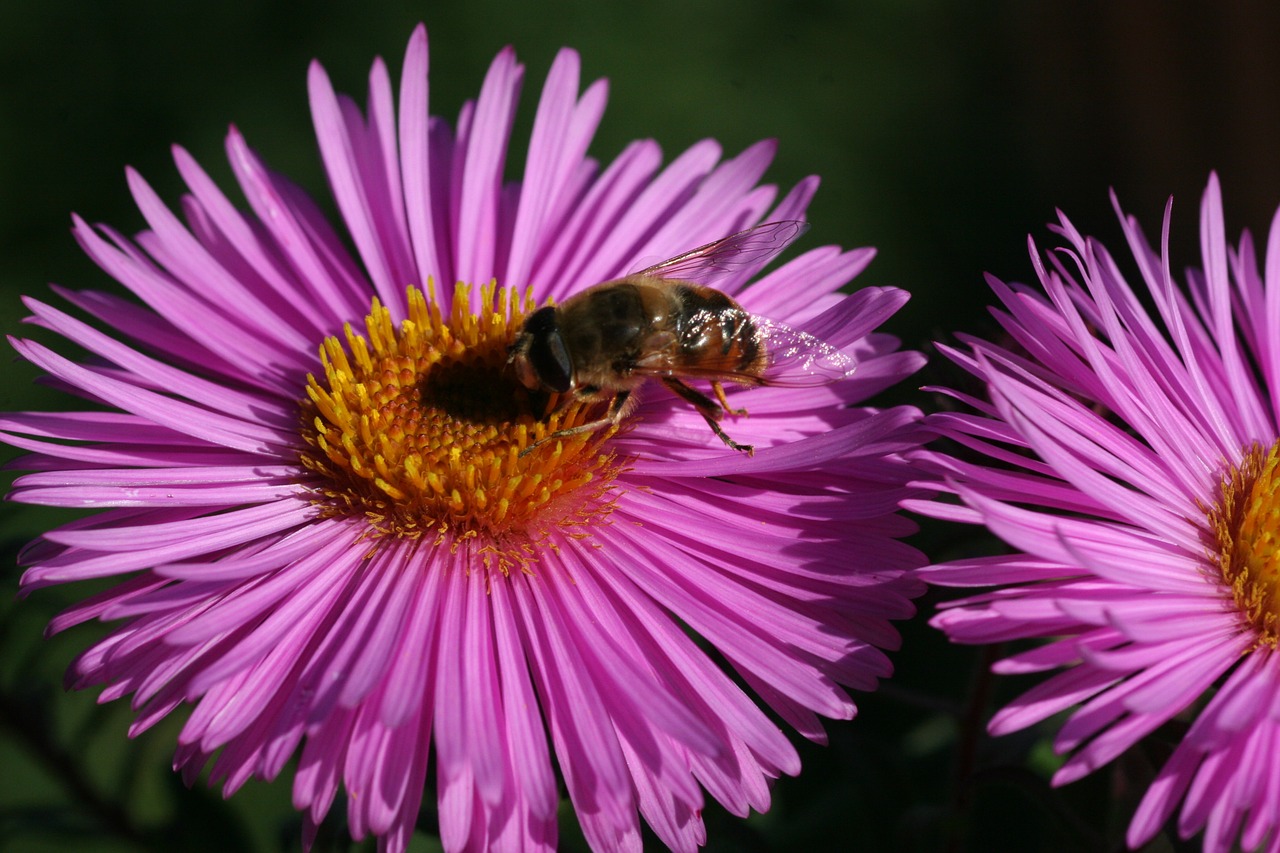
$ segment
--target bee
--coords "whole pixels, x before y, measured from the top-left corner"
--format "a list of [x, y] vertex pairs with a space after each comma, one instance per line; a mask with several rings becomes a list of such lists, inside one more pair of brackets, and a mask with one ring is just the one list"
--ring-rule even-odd
[[[734, 441], [719, 424], [725, 414], [744, 416], [747, 410], [730, 406], [722, 383], [728, 381], [747, 386], [780, 385], [802, 386], [826, 384], [849, 376], [855, 365], [853, 359], [817, 337], [745, 311], [733, 298], [707, 283], [737, 270], [762, 266], [808, 229], [800, 221], [779, 221], [759, 225], [713, 242], [627, 276], [591, 286], [556, 305], [545, 306], [528, 315], [514, 339], [507, 358], [517, 378], [528, 390], [559, 393], [562, 407], [575, 399], [611, 401], [606, 413], [597, 420], [550, 433], [522, 450], [521, 457], [545, 442], [618, 424], [634, 405], [636, 389], [654, 377], [699, 412], [713, 432], [730, 448], [752, 455], [755, 447]], [[687, 384], [690, 379], [708, 381], [713, 397]]]

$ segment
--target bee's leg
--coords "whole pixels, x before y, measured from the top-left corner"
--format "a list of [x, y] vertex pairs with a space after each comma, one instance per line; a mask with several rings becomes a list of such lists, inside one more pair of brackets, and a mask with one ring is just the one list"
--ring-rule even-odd
[[722, 383], [718, 380], [712, 380], [711, 384], [717, 400], [724, 411], [737, 416], [747, 416], [748, 412], [746, 408], [735, 408], [731, 407], [727, 399]]
[[593, 432], [607, 426], [615, 425], [619, 422], [626, 412], [631, 394], [631, 389], [623, 389], [614, 396], [604, 417], [573, 427], [557, 430], [532, 443], [517, 454], [520, 458], [530, 453], [538, 447], [550, 441], [584, 433]]
[[[723, 408], [717, 402], [701, 392], [687, 385], [675, 377], [663, 377], [664, 384], [672, 391], [695, 407], [716, 435], [730, 448], [753, 455], [755, 447], [736, 442], [727, 435], [719, 423], [725, 411], [734, 412], [730, 409]], [[718, 392], [723, 395], [722, 387]]]

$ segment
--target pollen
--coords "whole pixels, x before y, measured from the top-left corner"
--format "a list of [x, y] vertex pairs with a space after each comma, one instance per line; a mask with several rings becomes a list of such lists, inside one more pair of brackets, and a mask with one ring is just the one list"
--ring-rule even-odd
[[1246, 450], [1242, 462], [1223, 475], [1218, 502], [1209, 511], [1210, 561], [1215, 563], [1223, 581], [1231, 589], [1237, 608], [1258, 638], [1258, 644], [1276, 648], [1280, 642], [1280, 440], [1267, 451], [1257, 444]]
[[508, 349], [526, 314], [536, 307], [531, 297], [492, 284], [481, 288], [480, 310], [472, 312], [469, 286], [458, 284], [447, 318], [436, 301], [413, 286], [407, 289], [407, 316], [397, 326], [387, 308], [375, 298], [361, 334], [347, 324], [343, 338], [330, 337], [319, 347], [324, 376], [309, 375], [303, 407], [303, 465], [318, 477], [313, 499], [325, 515], [363, 518], [371, 536], [454, 541], [475, 540], [497, 553], [517, 556], [499, 562], [506, 568], [555, 529], [589, 524], [608, 514], [616, 497], [613, 484], [620, 465], [603, 448], [613, 428], [552, 439], [522, 457], [519, 452], [548, 434], [594, 420], [597, 407], [530, 391], [517, 381], [508, 364]]

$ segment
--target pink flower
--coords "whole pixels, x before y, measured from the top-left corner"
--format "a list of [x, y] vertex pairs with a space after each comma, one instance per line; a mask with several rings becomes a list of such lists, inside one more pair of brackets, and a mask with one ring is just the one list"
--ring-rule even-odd
[[899, 638], [889, 621], [911, 616], [920, 554], [897, 541], [913, 527], [895, 513], [910, 473], [902, 454], [920, 444], [917, 412], [854, 405], [917, 370], [922, 358], [873, 330], [907, 298], [892, 288], [837, 292], [871, 260], [871, 250], [813, 249], [746, 286], [758, 269], [741, 269], [719, 284], [749, 310], [817, 334], [858, 363], [852, 378], [815, 388], [764, 387], [738, 397], [752, 415], [724, 421], [734, 438], [756, 445], [754, 457], [726, 448], [691, 406], [660, 387], [648, 390], [620, 430], [585, 431], [519, 456], [533, 438], [592, 416], [590, 404], [557, 408], [511, 379], [506, 349], [531, 308], [760, 222], [801, 218], [818, 181], [808, 178], [782, 197], [759, 182], [775, 147], [765, 141], [722, 163], [714, 141], [699, 142], [664, 168], [655, 142], [636, 141], [603, 169], [585, 154], [606, 102], [603, 81], [580, 92], [578, 55], [563, 50], [543, 85], [521, 182], [505, 183], [506, 155], [523, 69], [505, 49], [453, 127], [427, 113], [427, 33], [418, 28], [407, 49], [398, 100], [382, 61], [372, 67], [367, 112], [335, 92], [318, 64], [308, 78], [317, 135], [345, 235], [298, 188], [266, 167], [234, 129], [226, 141], [230, 163], [252, 214], [240, 212], [183, 149], [174, 158], [189, 190], [176, 215], [135, 172], [127, 179], [149, 228], [132, 239], [76, 218], [74, 233], [87, 253], [143, 304], [100, 292], [58, 291], [98, 326], [32, 299], [33, 320], [93, 354], [80, 364], [28, 339], [12, 341], [19, 353], [93, 406], [71, 413], [15, 413], [0, 418], [3, 440], [30, 452], [12, 500], [101, 511], [51, 531], [25, 551], [24, 593], [70, 581], [119, 576], [120, 583], [56, 618], [53, 632], [96, 618], [118, 623], [70, 667], [74, 687], [102, 686], [102, 702], [132, 694], [137, 733], [189, 703], [175, 762], [190, 783], [206, 765], [228, 795], [251, 778], [274, 779], [296, 755], [293, 801], [305, 814], [308, 843], [343, 788], [353, 836], [376, 835], [388, 851], [407, 847], [432, 766], [445, 849], [545, 849], [556, 845], [557, 767], [589, 843], [599, 850], [640, 848], [640, 816], [674, 850], [701, 845], [704, 790], [736, 815], [768, 808], [770, 780], [800, 770], [795, 748], [741, 684], [807, 738], [822, 739], [820, 717], [850, 719], [856, 708], [845, 688], [873, 690]]
[[1158, 254], [1147, 244], [1133, 219], [1120, 216], [1142, 283], [1132, 288], [1106, 250], [1062, 218], [1056, 230], [1067, 246], [1045, 257], [1031, 247], [1041, 291], [990, 280], [1004, 307], [995, 313], [1010, 340], [1003, 346], [975, 339], [945, 353], [986, 384], [986, 400], [954, 395], [975, 411], [930, 415], [930, 425], [972, 453], [922, 452], [941, 489], [959, 495], [962, 504], [912, 504], [932, 516], [985, 525], [1014, 549], [1014, 553], [930, 566], [923, 577], [942, 586], [997, 588], [946, 604], [932, 622], [959, 643], [989, 643], [1036, 637], [1049, 641], [999, 662], [998, 673], [1053, 673], [998, 713], [989, 725], [994, 734], [1013, 732], [1066, 712], [1055, 748], [1068, 757], [1053, 779], [1063, 785], [1104, 766], [1161, 725], [1184, 714], [1194, 721], [1147, 791], [1126, 836], [1131, 848], [1150, 840], [1177, 811], [1177, 831], [1185, 838], [1202, 831], [1208, 851], [1280, 846], [1280, 659], [1276, 657], [1280, 555], [1277, 551], [1280, 352], [1280, 218], [1273, 223], [1261, 272], [1249, 234], [1234, 248], [1226, 242], [1218, 180], [1211, 176], [1200, 213], [1203, 269], [1188, 272], [1186, 289], [1175, 283], [1167, 251], [1169, 212]]

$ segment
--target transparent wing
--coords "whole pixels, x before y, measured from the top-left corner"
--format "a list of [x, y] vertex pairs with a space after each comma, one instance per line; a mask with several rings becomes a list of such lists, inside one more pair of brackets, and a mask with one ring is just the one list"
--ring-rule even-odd
[[808, 387], [824, 385], [845, 379], [853, 374], [857, 365], [854, 359], [820, 338], [768, 318], [753, 315], [760, 339], [767, 350], [769, 361], [763, 376], [763, 384], [796, 387]]
[[849, 377], [856, 370], [856, 361], [832, 345], [809, 333], [798, 330], [768, 318], [752, 315], [758, 341], [765, 349], [769, 360], [762, 372], [744, 370], [741, 362], [742, 354], [740, 350], [701, 353], [694, 362], [682, 356], [677, 341], [673, 338], [669, 346], [652, 348], [633, 368], [634, 375], [669, 376], [728, 381], [757, 386], [812, 387], [833, 383]]
[[808, 223], [796, 220], [784, 220], [761, 224], [705, 245], [640, 271], [636, 275], [708, 284], [731, 273], [745, 268], [762, 266], [809, 229]]

